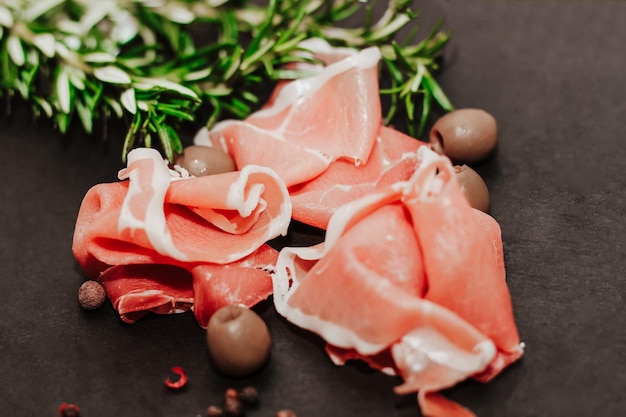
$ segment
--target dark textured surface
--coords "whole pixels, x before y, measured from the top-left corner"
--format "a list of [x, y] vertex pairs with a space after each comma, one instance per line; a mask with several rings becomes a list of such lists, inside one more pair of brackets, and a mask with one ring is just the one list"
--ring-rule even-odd
[[[625, 213], [626, 62], [626, 1], [442, 1], [422, 2], [424, 28], [441, 15], [453, 35], [439, 79], [457, 107], [483, 107], [499, 120], [501, 142], [496, 158], [478, 167], [492, 192], [492, 214], [502, 225], [508, 279], [519, 329], [527, 348], [525, 357], [487, 385], [467, 381], [446, 393], [481, 416], [616, 416], [626, 414], [626, 296]], [[2, 376], [0, 383], [0, 416], [55, 416], [62, 401], [80, 405], [83, 417], [110, 416], [202, 416], [209, 404], [218, 403], [225, 388], [252, 383], [258, 386], [262, 403], [250, 416], [273, 416], [279, 408], [293, 408], [300, 417], [343, 416], [420, 416], [413, 396], [396, 397], [391, 390], [399, 381], [356, 365], [335, 368], [325, 356], [320, 341], [277, 318], [270, 303], [257, 306], [273, 335], [272, 359], [262, 373], [243, 381], [219, 378], [209, 366], [203, 333], [190, 314], [145, 319], [131, 326], [122, 324], [109, 305], [91, 314], [79, 309], [75, 293], [84, 279], [71, 254], [71, 241], [77, 209], [87, 189], [98, 182], [112, 181], [120, 167], [117, 144], [95, 144], [77, 135], [64, 140], [20, 114], [0, 124], [0, 142], [4, 155], [4, 179], [0, 186], [0, 348]], [[190, 384], [180, 392], [168, 392], [163, 383], [172, 366], [183, 366], [189, 372]], [[285, 243], [302, 243], [308, 238], [307, 232], [288, 236]]]

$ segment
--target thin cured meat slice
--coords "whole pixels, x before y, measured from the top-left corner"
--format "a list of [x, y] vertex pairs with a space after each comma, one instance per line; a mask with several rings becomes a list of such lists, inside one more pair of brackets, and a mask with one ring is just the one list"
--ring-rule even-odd
[[269, 273], [276, 261], [278, 252], [268, 245], [264, 245], [252, 254], [238, 261], [224, 265], [216, 264], [202, 264], [181, 266], [162, 264], [137, 264], [113, 266], [103, 271], [98, 278], [105, 288], [107, 296], [123, 321], [130, 324], [135, 322], [149, 313], [162, 314], [180, 313], [192, 310], [199, 325], [205, 329], [214, 311], [225, 305], [236, 304], [251, 307], [268, 298], [272, 293], [272, 283]]
[[[417, 392], [421, 409], [426, 416], [472, 416], [470, 411], [445, 399], [437, 392], [470, 377], [486, 381], [524, 353], [513, 318], [510, 298], [505, 281], [500, 232], [493, 222], [470, 207], [462, 195], [449, 160], [423, 147], [418, 152], [421, 162], [410, 181], [401, 182], [340, 207], [329, 221], [325, 242], [310, 248], [284, 248], [280, 253], [274, 275], [274, 301], [277, 311], [294, 324], [319, 334], [328, 343], [327, 351], [335, 363], [341, 364], [350, 359], [361, 359], [384, 372], [401, 376], [404, 382], [395, 389], [400, 394]], [[476, 259], [467, 259], [465, 246], [476, 252]], [[453, 233], [447, 229], [453, 225], [468, 232]], [[478, 312], [486, 305], [490, 314]]]
[[[225, 302], [228, 284], [238, 290], [232, 300], [248, 305], [267, 297], [272, 290], [266, 265], [273, 264], [278, 253], [264, 243], [286, 232], [291, 218], [291, 203], [285, 186], [272, 169], [248, 165], [242, 171], [203, 177], [180, 178], [171, 171], [155, 149], [135, 149], [129, 153], [128, 167], [120, 172], [120, 182], [96, 185], [87, 192], [78, 214], [72, 247], [74, 255], [88, 277], [103, 282], [108, 295], [124, 320], [133, 321], [147, 311], [159, 313], [189, 310], [195, 302], [195, 293], [208, 294], [217, 298], [211, 301], [204, 295], [201, 303], [194, 307], [197, 317], [207, 318], [214, 305]], [[211, 269], [217, 276], [221, 267], [229, 272], [221, 275], [233, 278], [210, 281], [201, 278], [201, 268]], [[210, 286], [220, 284], [220, 289], [202, 289], [202, 283]]]
[[[378, 86], [378, 62], [381, 54], [377, 48], [369, 48], [344, 57], [330, 64], [314, 75], [279, 85], [270, 101], [260, 110], [254, 113], [244, 121], [224, 121], [217, 124], [211, 131], [201, 130], [194, 140], [197, 145], [207, 145], [221, 148], [232, 156], [238, 168], [251, 164], [267, 166], [279, 173], [287, 186], [313, 178], [323, 172], [331, 161], [338, 159], [347, 159], [358, 165], [367, 161], [381, 124], [381, 109]], [[286, 164], [296, 165], [287, 169]]]
[[[197, 136], [195, 143], [199, 145], [206, 145], [219, 147], [231, 155], [240, 169], [248, 165], [256, 165], [270, 167], [282, 178], [287, 187], [311, 180], [326, 170], [332, 161], [331, 156], [312, 149], [304, 150], [299, 146], [284, 140], [274, 132], [263, 130], [251, 123], [239, 121], [226, 121], [220, 124], [210, 134], [215, 141], [214, 143], [207, 143], [206, 139], [210, 136], [206, 130], [201, 130]], [[219, 136], [214, 135], [217, 129]]]
[[319, 228], [326, 229], [329, 221], [336, 208], [356, 199], [388, 187], [394, 183], [407, 180], [412, 176], [419, 162], [417, 154], [418, 149], [426, 144], [389, 127], [382, 126], [367, 163], [357, 167], [351, 162], [344, 160], [334, 161], [323, 174], [307, 182], [289, 189], [293, 206], [293, 219]]
[[107, 296], [123, 321], [130, 324], [135, 322], [149, 313], [164, 314], [171, 314], [189, 311], [194, 304], [193, 279], [189, 271], [183, 268], [172, 265], [150, 264], [137, 264], [113, 266], [103, 271], [98, 278], [105, 288]]
[[239, 304], [251, 307], [271, 296], [273, 290], [272, 283], [269, 273], [273, 269], [277, 259], [278, 252], [268, 245], [263, 245], [259, 250], [240, 260], [226, 265], [208, 264], [201, 264], [190, 269], [193, 279], [194, 304], [193, 308], [195, 317], [201, 327], [206, 328], [209, 320], [215, 311], [224, 306], [232, 304]]
[[347, 55], [325, 66], [323, 70], [311, 76], [283, 84], [270, 103], [248, 117], [247, 122], [267, 131], [273, 132], [279, 137], [304, 149], [309, 149], [338, 158], [346, 158], [358, 164], [367, 161], [382, 119], [380, 100], [376, 99], [379, 93], [378, 74], [378, 64], [381, 55], [377, 48], [368, 48], [356, 53]]
[[434, 158], [425, 167], [417, 172], [405, 194], [406, 206], [412, 216], [422, 252], [429, 288], [425, 298], [454, 311], [476, 326], [498, 346], [498, 356], [481, 376], [481, 380], [489, 380], [510, 363], [518, 359], [524, 352], [514, 320], [511, 300], [507, 284], [500, 228], [496, 220], [482, 211], [471, 208], [457, 182], [454, 170], [445, 158]]
[[447, 399], [442, 395], [436, 392], [426, 391], [420, 391], [418, 394], [418, 400], [423, 416], [462, 417], [475, 417], [474, 413], [459, 404]]
[[363, 207], [351, 208], [350, 212], [359, 213], [359, 221], [351, 226], [346, 224], [341, 236], [331, 236], [331, 240], [309, 248], [286, 248], [281, 251], [274, 280], [274, 301], [277, 311], [292, 323], [321, 335], [334, 348], [348, 349], [345, 353], [365, 360], [369, 363], [380, 363], [380, 369], [386, 369], [380, 361], [386, 349], [393, 354], [394, 372], [398, 373], [400, 358], [406, 358], [411, 369], [419, 369], [415, 374], [424, 377], [418, 380], [410, 374], [405, 377], [412, 387], [417, 383], [426, 389], [434, 391], [448, 387], [484, 369], [492, 360], [495, 354], [495, 346], [486, 336], [456, 314], [421, 297], [426, 289], [418, 244], [407, 215], [398, 201], [390, 204], [382, 193], [378, 198], [371, 196], [367, 206], [372, 212]]
[[[360, 163], [367, 160], [381, 123], [381, 106], [378, 97], [378, 62], [381, 54], [377, 48], [369, 48], [332, 63], [319, 72], [308, 77], [281, 84], [276, 89], [272, 97], [264, 107], [247, 118], [243, 123], [249, 123], [276, 140], [288, 142], [305, 152], [319, 153], [335, 158], [345, 158]], [[195, 142], [211, 143], [215, 146], [231, 146], [223, 139], [226, 130], [238, 123], [234, 121], [225, 121], [218, 124], [208, 133], [208, 137], [198, 137]], [[239, 153], [229, 152], [233, 155], [238, 166], [242, 166]]]

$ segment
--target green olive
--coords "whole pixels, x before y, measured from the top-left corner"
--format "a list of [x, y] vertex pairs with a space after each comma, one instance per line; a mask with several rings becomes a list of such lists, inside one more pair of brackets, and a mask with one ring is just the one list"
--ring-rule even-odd
[[192, 175], [198, 177], [200, 176], [211, 175], [227, 172], [236, 171], [236, 166], [234, 160], [226, 153], [219, 149], [213, 147], [192, 145], [185, 148], [182, 153], [175, 158], [175, 164], [184, 168]]
[[269, 331], [266, 324], [260, 316], [250, 309], [240, 305], [228, 305], [219, 309], [211, 316], [207, 328], [207, 344], [210, 355], [217, 370], [226, 375], [240, 377], [252, 374], [261, 368], [269, 359], [271, 347], [271, 341]]
[[453, 111], [443, 116], [436, 121], [430, 132], [429, 140], [431, 148], [437, 153], [448, 156], [453, 162], [470, 164], [481, 162], [493, 153], [497, 144], [497, 124], [495, 118], [484, 110], [468, 108]]
[[490, 203], [490, 197], [488, 189], [482, 177], [475, 171], [466, 165], [455, 165], [454, 168], [459, 185], [464, 194], [471, 206], [486, 213], [489, 213]]

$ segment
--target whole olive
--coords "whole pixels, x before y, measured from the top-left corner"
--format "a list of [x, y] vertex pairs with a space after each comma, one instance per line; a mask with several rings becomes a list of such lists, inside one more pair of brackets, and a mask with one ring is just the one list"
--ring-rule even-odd
[[271, 341], [269, 331], [265, 323], [261, 317], [250, 309], [240, 305], [228, 305], [219, 309], [211, 316], [207, 328], [207, 343], [208, 349], [215, 366], [221, 373], [231, 376], [239, 377], [249, 375], [260, 369], [267, 361], [270, 355]]
[[490, 197], [488, 189], [482, 177], [474, 170], [466, 165], [455, 165], [454, 168], [459, 185], [464, 194], [471, 206], [486, 213], [489, 213], [490, 203]]
[[493, 153], [497, 144], [497, 124], [495, 118], [484, 110], [468, 108], [466, 109], [459, 109], [446, 114], [437, 120], [430, 131], [429, 141], [432, 149], [437, 153], [448, 156], [452, 161], [460, 163], [476, 163], [485, 159]]
[[182, 153], [175, 158], [175, 164], [184, 168], [192, 175], [198, 177], [200, 176], [211, 175], [227, 172], [236, 171], [236, 166], [234, 160], [226, 153], [219, 149], [213, 147], [192, 145], [185, 148]]

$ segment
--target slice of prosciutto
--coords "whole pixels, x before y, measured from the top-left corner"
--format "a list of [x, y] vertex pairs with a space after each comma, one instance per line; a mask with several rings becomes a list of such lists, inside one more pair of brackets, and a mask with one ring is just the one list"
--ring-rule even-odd
[[312, 247], [287, 247], [281, 250], [273, 276], [274, 302], [277, 311], [293, 324], [318, 334], [327, 342], [327, 352], [335, 363], [341, 364], [350, 359], [360, 359], [383, 372], [400, 376], [404, 382], [395, 389], [400, 394], [416, 392], [424, 416], [473, 416], [470, 411], [444, 398], [438, 392], [468, 378], [488, 381], [523, 354], [523, 345], [519, 339], [506, 283], [500, 229], [493, 218], [469, 206], [458, 185], [451, 162], [424, 147], [419, 151], [420, 165], [409, 181], [400, 182], [341, 206], [331, 217], [324, 242]]
[[277, 252], [265, 244], [269, 239], [286, 234], [291, 215], [291, 205], [287, 190], [281, 179], [269, 168], [249, 165], [240, 171], [210, 176], [182, 178], [169, 168], [156, 149], [140, 148], [129, 152], [127, 167], [119, 172], [120, 182], [96, 185], [87, 192], [79, 210], [72, 246], [74, 256], [88, 277], [102, 282], [112, 303], [124, 321], [133, 322], [147, 312], [172, 313], [193, 309], [200, 324], [205, 326], [212, 312], [225, 304], [240, 303], [250, 306], [270, 295], [272, 291], [269, 269], [276, 260]]
[[294, 209], [292, 217], [296, 220], [325, 230], [329, 221], [336, 208], [356, 199], [386, 188], [395, 182], [407, 180], [411, 177], [419, 163], [416, 151], [425, 144], [390, 127], [381, 126], [378, 137], [374, 143], [368, 162], [364, 165], [356, 166], [351, 162], [346, 160], [337, 160], [330, 165], [327, 170], [315, 178], [302, 184], [294, 186], [289, 189]]
[[266, 105], [243, 121], [228, 120], [219, 123], [209, 131], [203, 129], [196, 135], [195, 144], [218, 147], [231, 155], [239, 169], [251, 164], [270, 167], [284, 180], [293, 199], [293, 219], [320, 228], [326, 228], [330, 216], [336, 208], [347, 202], [395, 182], [407, 180], [415, 170], [417, 149], [424, 144], [391, 128], [383, 127], [378, 78], [378, 64], [381, 56], [378, 48], [369, 48], [359, 51], [347, 48], [334, 48], [319, 39], [312, 39], [302, 43], [301, 47], [322, 63], [318, 65], [299, 64], [299, 68], [311, 71], [313, 75], [289, 82], [281, 82]]

